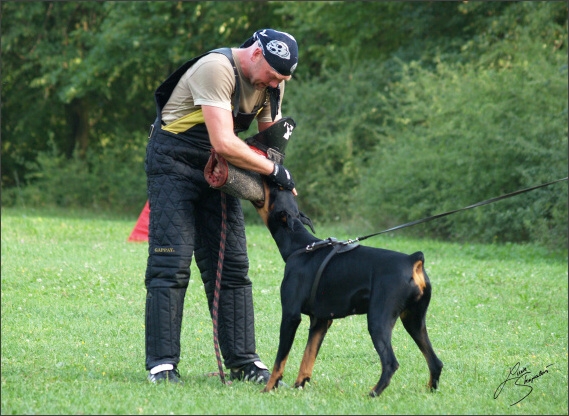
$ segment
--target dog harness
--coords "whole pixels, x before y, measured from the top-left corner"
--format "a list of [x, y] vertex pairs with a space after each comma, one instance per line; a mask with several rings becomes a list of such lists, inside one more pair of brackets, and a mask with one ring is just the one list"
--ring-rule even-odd
[[[311, 293], [308, 306], [310, 310], [314, 311], [313, 308], [319, 282], [324, 271], [330, 260], [337, 254], [348, 252], [358, 247], [359, 243], [354, 243], [350, 241], [340, 241], [333, 237], [329, 237], [328, 239], [314, 242], [306, 246], [306, 247], [293, 252], [289, 258], [295, 255], [305, 253], [310, 253], [325, 247], [332, 247], [332, 249], [325, 258], [318, 269], [311, 289]], [[316, 324], [315, 320], [311, 325]]]

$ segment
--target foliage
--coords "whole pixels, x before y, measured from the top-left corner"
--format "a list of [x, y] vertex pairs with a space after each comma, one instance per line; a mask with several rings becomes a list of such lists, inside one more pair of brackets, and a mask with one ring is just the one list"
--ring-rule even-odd
[[[282, 8], [295, 18], [291, 23], [291, 29], [302, 43], [300, 55], [301, 63], [295, 76], [302, 80], [313, 79], [315, 83], [321, 78], [326, 78], [325, 71], [334, 72], [340, 69], [347, 60], [352, 62], [388, 59], [392, 54], [409, 59], [431, 54], [435, 51], [444, 53], [458, 50], [463, 40], [474, 36], [473, 22], [479, 19], [476, 13], [463, 13], [459, 2], [397, 2], [327, 1], [325, 2], [287, 2]], [[490, 10], [499, 10], [506, 6], [501, 6], [501, 2], [493, 2], [490, 6], [481, 7]]]
[[377, 144], [381, 136], [382, 103], [377, 101], [377, 92], [385, 83], [380, 76], [370, 80], [366, 75], [372, 71], [379, 72], [375, 62], [370, 61], [351, 66], [344, 66], [337, 72], [325, 72], [325, 81], [316, 83], [308, 89], [291, 86], [291, 96], [285, 109], [287, 114], [292, 114], [298, 126], [287, 150], [286, 162], [299, 184], [299, 199], [305, 210], [316, 217], [347, 219], [350, 215], [349, 207], [353, 197], [352, 190], [357, 187], [360, 173], [361, 161], [366, 159], [369, 153]]
[[12, 184], [25, 174], [27, 164], [34, 161], [38, 151], [45, 150], [49, 138], [57, 139], [61, 152], [72, 154], [75, 144], [71, 138], [73, 128], [77, 126], [80, 119], [73, 117], [76, 102], [61, 103], [58, 97], [58, 89], [76, 69], [93, 29], [102, 20], [101, 3], [67, 3], [29, 2], [24, 3], [2, 2], [2, 152], [2, 187]]
[[[308, 213], [320, 221], [365, 222], [370, 226], [391, 225], [567, 175], [567, 4], [560, 2], [106, 2], [2, 2], [2, 204], [110, 207], [126, 213], [138, 210], [146, 197], [142, 165], [148, 126], [154, 118], [153, 92], [160, 82], [189, 57], [221, 45], [237, 46], [259, 27], [273, 27], [294, 33], [300, 45], [300, 65], [288, 87], [282, 110], [299, 124], [285, 161], [298, 182], [299, 198]], [[449, 238], [474, 238], [484, 241], [540, 241], [545, 244], [566, 246], [566, 186], [525, 195], [522, 205], [516, 199], [416, 229], [417, 233]]]
[[164, 78], [186, 60], [205, 50], [216, 48], [221, 44], [238, 45], [253, 33], [250, 18], [258, 23], [279, 27], [280, 17], [273, 17], [270, 4], [262, 2], [73, 2], [2, 2], [2, 106], [3, 112], [2, 135], [2, 186], [11, 186], [27, 172], [26, 163], [34, 160], [38, 152], [49, 150], [49, 138], [56, 144], [60, 152], [70, 159], [76, 149], [83, 158], [89, 148], [97, 152], [107, 139], [121, 142], [134, 136], [143, 140], [155, 116], [153, 92]]
[[[2, 276], [1, 297], [2, 341], [1, 368], [1, 414], [440, 414], [567, 414], [567, 251], [553, 254], [536, 245], [458, 244], [384, 236], [370, 241], [373, 245], [410, 253], [422, 249], [426, 258], [426, 268], [433, 286], [433, 295], [427, 315], [427, 325], [433, 346], [444, 365], [437, 394], [427, 391], [428, 370], [423, 356], [399, 322], [394, 326], [393, 345], [400, 367], [381, 397], [371, 400], [366, 394], [378, 380], [381, 364], [367, 331], [365, 315], [334, 321], [322, 345], [311, 381], [302, 391], [284, 387], [270, 394], [259, 394], [260, 386], [242, 382], [223, 387], [217, 377], [207, 377], [205, 373], [216, 370], [211, 321], [203, 288], [195, 264], [185, 300], [180, 371], [185, 382], [183, 386], [153, 386], [145, 381], [144, 354], [144, 273], [149, 245], [125, 241], [133, 225], [130, 219], [58, 210], [2, 208], [1, 251]], [[264, 226], [251, 226], [247, 230], [255, 306], [256, 344], [260, 357], [270, 367], [276, 354], [280, 316], [279, 287], [284, 265], [273, 240]], [[510, 406], [522, 389], [510, 383], [496, 400], [492, 395], [517, 360], [535, 374], [551, 363], [547, 373], [532, 382], [533, 392], [517, 406]], [[285, 369], [284, 380], [290, 387], [298, 371], [308, 331], [308, 319], [303, 317]], [[322, 226], [319, 236], [338, 235], [338, 230]]]
[[[566, 75], [552, 67], [534, 61], [532, 69], [522, 63], [504, 71], [449, 70], [448, 66], [441, 62], [435, 74], [410, 66], [394, 94], [402, 93], [393, 101], [404, 104], [387, 110], [384, 143], [378, 148], [363, 175], [358, 206], [365, 206], [366, 217], [374, 218], [378, 226], [394, 225], [465, 206], [499, 195], [567, 176], [567, 115], [564, 107], [567, 99], [558, 91], [567, 91]], [[421, 227], [425, 233], [447, 238], [511, 241], [540, 240], [556, 245], [566, 245], [567, 203], [567, 183], [562, 183], [547, 189], [439, 220]]]
[[146, 179], [143, 166], [144, 160], [136, 151], [137, 147], [132, 148], [127, 141], [120, 144], [114, 143], [107, 146], [99, 153], [88, 151], [83, 160], [75, 153], [72, 159], [68, 159], [63, 155], [59, 155], [55, 147], [49, 152], [38, 153], [37, 161], [25, 177], [29, 186], [13, 188], [4, 191], [3, 200], [8, 205], [31, 206], [54, 206], [65, 207], [69, 209], [88, 208], [98, 211], [113, 212], [137, 216], [146, 200], [144, 192], [146, 185]]
[[[540, 22], [508, 29], [506, 37], [491, 31], [482, 33], [464, 45], [461, 56], [440, 54], [406, 62], [396, 57], [382, 62], [375, 60], [344, 63], [339, 70], [306, 88], [292, 88], [292, 114], [298, 114], [299, 126], [288, 164], [295, 175], [301, 178], [300, 200], [309, 214], [330, 220], [365, 219], [374, 230], [389, 227], [467, 205], [509, 192], [567, 176], [567, 56], [560, 40], [567, 36], [567, 28], [544, 23], [555, 21], [555, 9], [524, 3], [512, 15], [539, 17]], [[552, 247], [567, 246], [567, 183], [561, 183], [553, 187], [487, 207], [459, 214], [410, 230], [419, 235], [431, 235], [449, 239], [491, 241], [539, 241]], [[493, 29], [496, 19], [487, 23]]]
[[[470, 64], [460, 65], [438, 61], [436, 71], [427, 71], [417, 63], [403, 64], [403, 79], [390, 85], [386, 99], [391, 105], [386, 107], [385, 136], [364, 174], [360, 192], [359, 206], [365, 206], [366, 217], [373, 217], [378, 225], [393, 225], [461, 207], [509, 192], [567, 176], [567, 55], [557, 52], [558, 33], [547, 39], [535, 40], [531, 28], [515, 33], [515, 41], [509, 40], [510, 48], [500, 43]], [[421, 227], [421, 232], [446, 238], [510, 241], [541, 241], [551, 246], [567, 246], [567, 184], [563, 183], [554, 187], [440, 220]]]

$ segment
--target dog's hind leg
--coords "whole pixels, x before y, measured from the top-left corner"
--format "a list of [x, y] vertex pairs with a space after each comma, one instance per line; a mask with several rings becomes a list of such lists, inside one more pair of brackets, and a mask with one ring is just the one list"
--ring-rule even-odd
[[332, 323], [332, 320], [318, 319], [311, 317], [311, 326], [309, 332], [308, 340], [300, 367], [299, 373], [294, 385], [296, 388], [300, 388], [304, 387], [305, 383], [310, 381], [314, 366], [315, 361], [324, 338], [328, 330]]
[[395, 324], [401, 312], [400, 296], [387, 296], [383, 287], [372, 287], [370, 294], [369, 309], [367, 315], [367, 327], [372, 341], [381, 361], [381, 375], [378, 382], [368, 394], [372, 397], [378, 397], [389, 385], [391, 379], [399, 367], [391, 342], [391, 338]]
[[267, 392], [278, 386], [278, 381], [282, 379], [284, 372], [284, 370], [289, 353], [292, 347], [297, 329], [301, 321], [300, 314], [291, 315], [283, 313], [281, 321], [279, 344], [276, 358], [270, 378], [262, 392]]
[[419, 300], [406, 308], [402, 313], [400, 317], [404, 327], [411, 336], [423, 354], [427, 362], [429, 368], [430, 376], [428, 387], [432, 389], [437, 389], [441, 372], [444, 364], [437, 357], [433, 349], [427, 332], [426, 323], [426, 313], [431, 295], [430, 286], [428, 286], [423, 295]]
[[382, 372], [378, 382], [369, 394], [372, 397], [378, 397], [385, 389], [389, 384], [393, 375], [400, 366], [396, 358], [393, 350], [391, 341], [393, 328], [397, 319], [399, 314], [394, 314], [395, 306], [384, 300], [383, 302], [388, 304], [381, 306], [380, 302], [375, 303], [368, 313], [368, 330], [370, 334], [375, 348], [380, 357], [382, 368]]

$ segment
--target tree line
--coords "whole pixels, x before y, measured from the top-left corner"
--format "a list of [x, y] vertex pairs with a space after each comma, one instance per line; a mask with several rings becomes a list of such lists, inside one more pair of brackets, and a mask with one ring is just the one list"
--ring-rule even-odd
[[[298, 183], [300, 204], [305, 212], [322, 222], [348, 222], [374, 228], [390, 226], [467, 205], [512, 191], [567, 176], [567, 3], [553, 1], [501, 2], [1, 2], [2, 17], [2, 172], [2, 205], [86, 207], [136, 215], [146, 200], [144, 158], [148, 127], [155, 117], [153, 92], [164, 78], [189, 58], [221, 46], [238, 46], [258, 28], [271, 27], [293, 33], [299, 44], [299, 66], [287, 87], [282, 111], [298, 124], [287, 150], [286, 163]], [[419, 227], [412, 233], [454, 240], [513, 242], [537, 241], [552, 247], [567, 247], [567, 187], [565, 183]]]

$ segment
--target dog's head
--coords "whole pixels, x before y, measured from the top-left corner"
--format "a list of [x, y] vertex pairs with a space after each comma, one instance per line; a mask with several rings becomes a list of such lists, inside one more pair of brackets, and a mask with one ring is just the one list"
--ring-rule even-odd
[[265, 224], [273, 235], [279, 227], [288, 228], [292, 230], [294, 227], [295, 220], [299, 220], [303, 224], [308, 225], [314, 234], [315, 232], [314, 227], [309, 217], [299, 210], [295, 197], [292, 192], [284, 189], [273, 184], [269, 184], [267, 181], [263, 181], [265, 198], [264, 203], [261, 207], [256, 207], [257, 211]]

